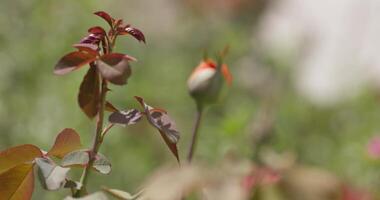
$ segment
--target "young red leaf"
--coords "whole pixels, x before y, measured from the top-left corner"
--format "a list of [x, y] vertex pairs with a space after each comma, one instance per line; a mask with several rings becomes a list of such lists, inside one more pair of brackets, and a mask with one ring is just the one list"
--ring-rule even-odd
[[43, 187], [48, 190], [57, 190], [64, 186], [66, 182], [66, 176], [70, 168], [63, 168], [55, 164], [52, 159], [46, 158], [36, 158], [36, 163], [38, 167], [38, 173], [40, 181]]
[[85, 114], [90, 118], [92, 118], [96, 116], [98, 112], [98, 106], [100, 98], [100, 83], [98, 74], [95, 65], [91, 64], [91, 65], [80, 86], [80, 88], [78, 96], [78, 102], [80, 107]]
[[22, 145], [10, 148], [0, 152], [0, 174], [5, 171], [16, 166], [24, 163], [33, 161], [36, 157], [40, 157], [43, 155], [42, 154], [41, 150], [37, 147], [33, 145], [27, 144], [23, 145]]
[[62, 57], [58, 62], [55, 67], [54, 72], [57, 75], [63, 75], [68, 73], [74, 70], [95, 60], [96, 59], [96, 55], [88, 53], [81, 51], [75, 51], [77, 52], [72, 52]]
[[115, 21], [115, 19], [113, 18], [107, 13], [103, 11], [97, 11], [99, 12], [95, 12], [94, 14], [104, 19], [110, 26], [111, 27], [113, 27], [113, 25]]
[[0, 200], [27, 200], [31, 199], [34, 187], [34, 183], [33, 164], [21, 164], [1, 174], [0, 175]]
[[81, 39], [79, 43], [72, 45], [76, 48], [82, 51], [84, 51], [94, 55], [96, 55], [98, 54], [99, 46], [100, 42], [104, 39], [105, 35], [105, 32], [103, 33], [104, 30], [100, 27], [93, 27], [88, 30], [91, 33], [85, 37], [82, 39]]
[[106, 35], [106, 31], [101, 27], [99, 26], [95, 26], [90, 28], [89, 27], [88, 32], [96, 35], [104, 35], [102, 36]]
[[135, 97], [139, 103], [143, 106], [145, 114], [147, 118], [151, 125], [157, 128], [165, 142], [178, 161], [179, 162], [178, 150], [176, 145], [179, 141], [180, 135], [179, 131], [178, 131], [174, 122], [164, 110], [154, 108], [146, 104], [143, 98], [136, 96]]
[[129, 110], [125, 110], [119, 111], [112, 113], [109, 117], [109, 121], [110, 123], [123, 125], [125, 126], [135, 124], [141, 119], [142, 115], [143, 114], [139, 111], [135, 109], [131, 109]]
[[62, 158], [68, 153], [81, 148], [80, 136], [78, 134], [74, 129], [66, 128], [61, 131], [56, 138], [55, 142], [52, 148], [49, 150], [48, 155], [51, 156], [55, 156], [59, 158]]
[[131, 74], [131, 69], [128, 62], [132, 59], [130, 57], [124, 54], [117, 53], [113, 53], [111, 54], [107, 54], [101, 57], [97, 64], [97, 66], [99, 70], [102, 77], [114, 84], [119, 85], [123, 85], [127, 83], [127, 79]]
[[115, 27], [118, 27], [118, 29], [121, 25], [122, 27], [123, 21], [122, 19], [117, 19], [115, 22]]
[[76, 43], [78, 44], [74, 44], [73, 47], [77, 48], [79, 51], [83, 51], [93, 55], [96, 56], [98, 54], [99, 46], [95, 44], [81, 43]]
[[119, 35], [127, 35], [127, 34], [131, 35], [140, 42], [142, 41], [142, 42], [146, 43], [145, 37], [143, 33], [138, 29], [133, 27], [131, 27], [128, 25], [124, 27], [121, 27], [118, 29], [119, 33]]
[[170, 150], [176, 158], [179, 164], [180, 160], [178, 153], [177, 144], [172, 142], [169, 138], [167, 133], [158, 129], [161, 136]]

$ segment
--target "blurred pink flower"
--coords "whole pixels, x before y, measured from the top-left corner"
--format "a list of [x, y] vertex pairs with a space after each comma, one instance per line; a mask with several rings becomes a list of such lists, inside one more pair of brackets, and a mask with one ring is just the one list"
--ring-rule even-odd
[[380, 157], [380, 136], [375, 136], [377, 137], [372, 138], [369, 142], [367, 146], [367, 151], [370, 157], [371, 156], [373, 158], [379, 159]]

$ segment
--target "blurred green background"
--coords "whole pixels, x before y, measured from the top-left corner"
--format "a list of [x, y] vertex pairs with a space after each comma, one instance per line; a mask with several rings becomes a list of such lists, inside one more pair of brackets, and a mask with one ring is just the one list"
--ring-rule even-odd
[[[62, 129], [68, 127], [76, 129], [80, 133], [84, 146], [91, 146], [94, 129], [94, 121], [90, 121], [81, 111], [76, 100], [80, 82], [86, 70], [81, 69], [63, 77], [52, 75], [53, 67], [61, 56], [73, 50], [72, 45], [85, 36], [88, 27], [95, 25], [108, 26], [105, 22], [93, 15], [93, 11], [104, 10], [116, 18], [120, 18], [143, 31], [147, 39], [147, 44], [139, 43], [131, 37], [120, 37], [115, 51], [135, 56], [139, 61], [133, 64], [133, 75], [125, 87], [112, 86], [108, 98], [117, 108], [139, 108], [134, 95], [142, 96], [150, 105], [165, 108], [175, 120], [182, 135], [179, 144], [180, 154], [183, 159], [188, 148], [195, 106], [187, 92], [186, 81], [191, 71], [200, 61], [205, 50], [211, 55], [229, 43], [231, 47], [227, 62], [234, 76], [234, 82], [227, 97], [219, 104], [208, 109], [203, 122], [195, 160], [212, 163], [222, 159], [226, 153], [232, 151], [238, 155], [257, 161], [260, 146], [268, 146], [278, 152], [291, 152], [295, 154], [300, 165], [316, 166], [330, 171], [358, 187], [374, 190], [380, 183], [380, 162], [368, 157], [366, 146], [368, 142], [380, 129], [380, 109], [377, 92], [369, 87], [363, 89], [357, 97], [326, 107], [313, 104], [297, 92], [293, 83], [294, 70], [292, 57], [273, 57], [270, 52], [261, 51], [255, 40], [256, 28], [261, 15], [270, 5], [270, 1], [244, 0], [221, 4], [216, 1], [204, 1], [188, 0], [184, 1], [154, 0], [125, 1], [121, 0], [105, 1], [4, 0], [0, 6], [0, 150], [24, 143], [32, 143], [48, 151], [57, 133]], [[145, 122], [127, 128], [115, 127], [109, 134], [100, 151], [110, 159], [113, 165], [111, 174], [107, 176], [91, 173], [89, 190], [94, 191], [102, 185], [133, 192], [150, 173], [158, 167], [175, 161], [157, 132]], [[68, 191], [45, 192], [37, 183], [33, 199], [61, 199]]]

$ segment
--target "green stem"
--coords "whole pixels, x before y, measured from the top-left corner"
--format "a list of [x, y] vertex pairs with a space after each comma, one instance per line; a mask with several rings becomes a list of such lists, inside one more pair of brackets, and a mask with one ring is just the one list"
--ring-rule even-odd
[[198, 136], [198, 132], [200, 125], [202, 115], [203, 111], [203, 107], [202, 106], [198, 106], [196, 115], [194, 127], [193, 126], [192, 138], [190, 146], [188, 153], [187, 159], [189, 163], [191, 163], [195, 150]]
[[102, 79], [102, 83], [100, 96], [99, 107], [99, 112], [97, 116], [96, 131], [93, 145], [90, 151], [89, 152], [89, 161], [81, 176], [80, 182], [82, 186], [80, 190], [78, 190], [74, 196], [75, 197], [80, 197], [85, 195], [86, 193], [86, 187], [89, 175], [99, 149], [102, 142], [103, 123], [104, 117], [104, 113], [106, 94], [108, 89], [107, 88], [107, 81], [104, 79]]

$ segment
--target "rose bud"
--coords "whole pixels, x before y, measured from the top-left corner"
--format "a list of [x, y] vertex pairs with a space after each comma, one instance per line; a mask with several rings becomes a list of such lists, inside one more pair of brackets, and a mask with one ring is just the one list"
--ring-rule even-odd
[[194, 70], [190, 76], [188, 80], [188, 88], [191, 95], [197, 102], [198, 106], [202, 106], [205, 104], [209, 104], [214, 103], [218, 100], [223, 87], [224, 83], [230, 85], [232, 80], [232, 76], [230, 73], [226, 64], [218, 64], [214, 61], [210, 59], [204, 59]]

